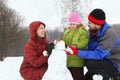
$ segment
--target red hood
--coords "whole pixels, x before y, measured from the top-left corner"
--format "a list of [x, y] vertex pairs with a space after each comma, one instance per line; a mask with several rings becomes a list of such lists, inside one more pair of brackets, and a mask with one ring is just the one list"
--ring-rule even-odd
[[42, 23], [45, 27], [45, 24], [42, 22], [40, 21], [36, 21], [32, 22], [29, 26], [29, 29], [31, 38], [33, 38], [37, 37], [37, 36], [36, 32], [38, 28]]

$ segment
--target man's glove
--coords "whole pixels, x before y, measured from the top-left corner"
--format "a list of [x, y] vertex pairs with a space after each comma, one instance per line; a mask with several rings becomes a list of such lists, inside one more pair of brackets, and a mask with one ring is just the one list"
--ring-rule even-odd
[[43, 55], [46, 56], [50, 56], [51, 52], [52, 54], [52, 49], [54, 49], [54, 43], [52, 42], [50, 43], [49, 43], [46, 50], [44, 52], [43, 50]]
[[46, 49], [48, 53], [49, 56], [52, 52], [52, 49], [54, 49], [54, 45], [55, 46], [53, 42], [51, 42], [50, 44], [49, 42], [47, 49]]
[[77, 55], [78, 53], [78, 51], [75, 46], [68, 46], [65, 50], [66, 54], [71, 55]]

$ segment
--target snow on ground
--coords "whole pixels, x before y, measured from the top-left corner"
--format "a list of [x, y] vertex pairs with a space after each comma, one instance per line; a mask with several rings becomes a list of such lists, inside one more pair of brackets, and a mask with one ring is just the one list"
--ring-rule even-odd
[[0, 60], [0, 80], [23, 80], [19, 73], [19, 71], [22, 60], [23, 57], [7, 57], [9, 58], [5, 58], [5, 59], [2, 63]]
[[[5, 58], [5, 59], [2, 63], [0, 60], [0, 80], [23, 80], [23, 79], [20, 75], [19, 71], [21, 63], [23, 59], [23, 57], [9, 57]], [[85, 67], [85, 71], [86, 73], [86, 69]], [[61, 79], [60, 78], [60, 80], [61, 80]]]

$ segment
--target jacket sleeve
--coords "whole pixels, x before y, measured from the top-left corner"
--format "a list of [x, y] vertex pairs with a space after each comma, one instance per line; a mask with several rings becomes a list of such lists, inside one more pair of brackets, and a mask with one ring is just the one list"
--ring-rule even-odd
[[103, 59], [105, 57], [106, 57], [111, 53], [109, 52], [113, 49], [116, 39], [115, 34], [110, 31], [112, 30], [107, 30], [104, 35], [100, 40], [97, 47], [93, 50], [89, 50], [89, 49], [85, 51], [81, 50], [79, 50], [78, 55], [79, 56], [86, 59], [98, 59], [96, 60]]
[[102, 59], [109, 54], [109, 51], [101, 49], [102, 48], [98, 47], [93, 51], [88, 50], [88, 51], [79, 50], [78, 55], [79, 56], [85, 59], [94, 59], [98, 60]]
[[42, 55], [38, 56], [38, 54], [35, 49], [33, 45], [28, 45], [30, 46], [26, 46], [25, 49], [25, 53], [24, 57], [28, 63], [35, 67], [39, 67], [47, 63], [48, 57], [44, 56], [41, 52], [40, 54]]

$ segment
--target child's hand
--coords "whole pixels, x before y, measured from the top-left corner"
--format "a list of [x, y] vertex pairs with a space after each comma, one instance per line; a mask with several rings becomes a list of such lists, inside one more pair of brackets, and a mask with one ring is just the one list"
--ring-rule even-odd
[[68, 46], [65, 50], [66, 54], [69, 55], [77, 55], [78, 53], [78, 51], [75, 46]]

